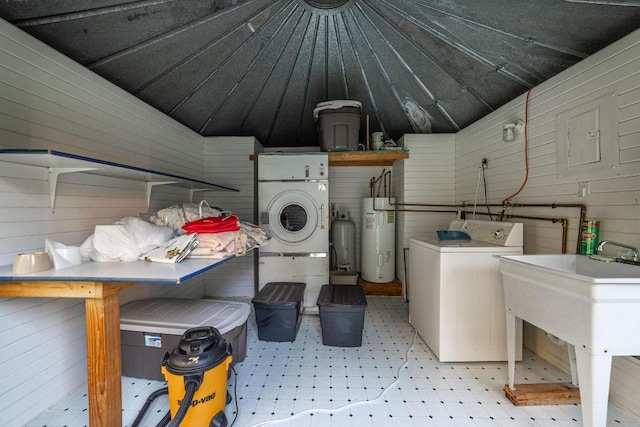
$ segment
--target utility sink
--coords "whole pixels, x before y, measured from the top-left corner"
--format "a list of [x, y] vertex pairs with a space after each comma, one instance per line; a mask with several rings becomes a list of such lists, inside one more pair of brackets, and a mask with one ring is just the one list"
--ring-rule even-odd
[[526, 264], [535, 269], [548, 270], [553, 270], [566, 277], [571, 276], [577, 280], [598, 283], [606, 282], [609, 283], [640, 283], [640, 269], [629, 260], [630, 264], [624, 264], [622, 260], [619, 262], [606, 262], [580, 255], [576, 255], [556, 254], [557, 255], [531, 255], [511, 256], [503, 257], [517, 263]]
[[522, 255], [500, 257], [500, 266], [504, 285], [508, 340], [509, 386], [514, 390], [515, 358], [515, 324], [518, 317], [568, 342], [573, 383], [580, 386], [583, 421], [585, 426], [606, 426], [606, 417], [612, 356], [631, 355], [640, 355], [640, 266], [614, 262], [603, 262], [580, 255]]

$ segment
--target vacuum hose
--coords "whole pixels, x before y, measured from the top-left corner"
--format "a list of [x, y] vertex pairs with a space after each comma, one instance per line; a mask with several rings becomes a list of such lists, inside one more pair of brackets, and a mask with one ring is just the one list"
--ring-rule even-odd
[[175, 416], [168, 425], [168, 427], [179, 427], [185, 416], [188, 410], [191, 405], [192, 400], [196, 392], [202, 383], [203, 375], [192, 375], [190, 376], [186, 376], [184, 380], [185, 382], [185, 395], [181, 402], [178, 410]]
[[[131, 427], [138, 427], [140, 424], [150, 406], [155, 399], [160, 396], [168, 393], [168, 387], [166, 387], [161, 389], [157, 390], [150, 394], [142, 408], [138, 414], [136, 418], [131, 425]], [[166, 422], [163, 424], [161, 425], [166, 425]]]
[[[203, 375], [194, 375], [185, 377], [185, 395], [181, 402], [178, 410], [173, 420], [170, 419], [170, 413], [169, 411], [155, 427], [178, 427], [183, 420], [191, 404], [193, 398], [196, 392], [202, 383]], [[136, 418], [131, 425], [131, 427], [138, 427], [146, 414], [153, 401], [160, 396], [168, 393], [168, 387], [166, 387], [155, 391], [150, 394]]]

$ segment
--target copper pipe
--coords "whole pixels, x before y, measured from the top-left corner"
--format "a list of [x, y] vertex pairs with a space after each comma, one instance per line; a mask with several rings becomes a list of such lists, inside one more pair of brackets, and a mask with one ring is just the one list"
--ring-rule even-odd
[[[421, 210], [423, 209], [414, 209], [416, 210], [408, 209], [396, 209], [392, 210], [387, 210], [385, 211], [405, 212], [418, 212], [439, 213], [456, 213], [459, 211], [455, 210], [443, 210], [427, 209]], [[384, 211], [386, 210], [384, 209], [376, 209], [375, 210], [380, 211]]]
[[[576, 246], [576, 252], [578, 255], [581, 251], [581, 247], [580, 230], [582, 225], [585, 220], [586, 216], [586, 205], [582, 204], [560, 204], [556, 203], [546, 204], [540, 204], [508, 203], [507, 207], [511, 206], [514, 207], [551, 207], [552, 209], [559, 208], [580, 208], [580, 214], [578, 228], [578, 236]], [[486, 206], [502, 206], [504, 205], [498, 204], [483, 205]]]
[[415, 206], [436, 207], [450, 207], [465, 208], [469, 207], [469, 205], [462, 203], [464, 204], [435, 204], [413, 203], [394, 203], [395, 206]]
[[376, 190], [376, 186], [382, 179], [384, 183], [384, 190], [385, 197], [388, 197], [390, 203], [391, 197], [391, 171], [386, 171], [383, 169], [382, 173], [378, 178], [372, 177], [370, 181], [370, 197], [374, 199], [373, 203], [374, 203], [373, 210], [384, 210], [382, 209], [375, 209], [375, 200], [377, 191]]
[[[400, 206], [442, 207], [449, 208], [453, 207], [463, 209], [471, 206], [463, 202], [462, 204], [436, 204], [414, 203], [391, 203], [391, 172], [387, 171], [385, 174], [384, 170], [382, 176], [377, 179], [372, 178], [370, 182], [373, 211], [419, 212], [442, 212], [447, 213], [453, 211], [445, 210], [402, 209], [396, 208]], [[507, 208], [534, 207], [546, 207], [554, 209], [559, 208], [579, 208], [580, 212], [578, 230], [578, 236], [576, 244], [576, 253], [580, 253], [581, 249], [580, 228], [586, 217], [586, 205], [573, 203], [514, 203], [510, 202], [505, 204], [484, 204], [481, 206], [492, 207], [503, 207], [502, 213], [494, 214], [500, 218], [515, 218], [561, 222], [563, 226], [563, 234], [562, 253], [566, 253], [568, 229], [568, 220], [565, 218], [553, 218], [511, 215], [505, 215], [504, 212]], [[385, 187], [387, 175], [389, 180], [388, 187], [388, 201], [390, 205], [394, 206], [394, 210], [376, 208], [375, 202], [376, 196], [375, 185], [380, 178], [385, 179]], [[487, 213], [475, 212], [476, 214], [495, 215], [491, 213]]]

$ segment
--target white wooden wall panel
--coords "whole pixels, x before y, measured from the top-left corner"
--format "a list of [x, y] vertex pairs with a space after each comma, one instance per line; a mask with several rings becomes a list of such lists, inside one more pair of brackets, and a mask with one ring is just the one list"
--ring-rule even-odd
[[[0, 369], [4, 372], [12, 372], [25, 383], [16, 388], [10, 377], [0, 387], [0, 400], [8, 406], [0, 405], [0, 418], [14, 419], [17, 415], [24, 423], [35, 413], [45, 409], [58, 398], [68, 393], [86, 379], [86, 352], [83, 301], [74, 300], [38, 299], [39, 305], [35, 310], [22, 309], [23, 302], [32, 299], [0, 299], [0, 315], [2, 326], [0, 330], [0, 343], [5, 357], [0, 357]], [[83, 190], [78, 183], [77, 196], [61, 181], [57, 206], [72, 206], [52, 213], [49, 207], [48, 185], [42, 180], [38, 186], [44, 194], [37, 201], [20, 209], [15, 207], [22, 200], [21, 193], [15, 197], [11, 191], [3, 191], [0, 195], [6, 203], [0, 210], [0, 248], [2, 264], [11, 264], [18, 253], [43, 249], [45, 237], [67, 244], [80, 244], [90, 235], [97, 224], [109, 224], [125, 216], [134, 216], [146, 210], [144, 190], [137, 190], [137, 197], [132, 197], [130, 184], [120, 188], [124, 197], [115, 197], [116, 187], [107, 188], [88, 185]], [[124, 303], [137, 298], [153, 296], [201, 297], [204, 292], [202, 278], [197, 278], [187, 285], [179, 286], [161, 286], [141, 285], [123, 293], [120, 300]], [[25, 401], [33, 405], [29, 411], [20, 410]], [[61, 304], [66, 307], [51, 314], [47, 312]], [[66, 316], [79, 312], [79, 319], [68, 320]], [[102, 190], [109, 194], [105, 199], [98, 196]], [[28, 212], [25, 219], [19, 215], [21, 211]], [[47, 358], [42, 357], [43, 348], [47, 350]], [[13, 191], [21, 191], [23, 186], [18, 185]], [[67, 203], [67, 199], [77, 199], [77, 202]], [[15, 178], [7, 178], [11, 183], [16, 184]], [[6, 182], [0, 173], [0, 184]], [[24, 339], [19, 340], [15, 338], [23, 334]], [[37, 395], [43, 398], [31, 401]], [[14, 399], [20, 403], [11, 405]], [[40, 328], [45, 328], [43, 333], [39, 333]], [[21, 307], [18, 312], [13, 306]]]
[[616, 386], [610, 390], [610, 400], [616, 404], [619, 408], [633, 408], [637, 406], [638, 402], [637, 398], [638, 394], [637, 386], [640, 381], [640, 360], [633, 358], [614, 358], [614, 362], [612, 368], [612, 377], [616, 379]]
[[[409, 158], [401, 161], [396, 161], [394, 165], [394, 190], [399, 203], [436, 204], [452, 204], [455, 199], [454, 145], [455, 135], [451, 134], [433, 135], [407, 134], [398, 142], [403, 146], [409, 149]], [[439, 229], [446, 229], [449, 221], [456, 216], [452, 213], [414, 212], [398, 212], [396, 232], [396, 276], [403, 282], [406, 291], [408, 277], [404, 273], [409, 270], [406, 263], [410, 255], [408, 251], [410, 238], [435, 238], [435, 231]], [[399, 206], [399, 209], [414, 210], [433, 210], [440, 208], [415, 206]]]
[[[212, 206], [217, 206], [231, 211], [242, 219], [256, 224], [256, 178], [257, 162], [250, 159], [250, 155], [254, 155], [259, 144], [253, 137], [211, 137], [205, 139], [204, 152], [204, 162], [205, 178], [240, 190], [240, 192], [224, 192], [218, 191], [205, 193], [206, 199]], [[255, 291], [256, 283], [256, 263], [257, 251], [251, 251], [245, 255], [223, 265], [203, 275], [206, 283], [205, 294], [210, 297], [253, 296]]]
[[[531, 181], [518, 201], [555, 201], [587, 203], [593, 216], [603, 220], [601, 235], [639, 245], [640, 235], [638, 204], [640, 189], [633, 181], [639, 176], [640, 142], [637, 106], [640, 102], [638, 32], [537, 88], [532, 98], [531, 157], [532, 170]], [[203, 177], [202, 138], [4, 22], [0, 20], [0, 140], [3, 147], [51, 148], [199, 178]], [[46, 236], [68, 243], [77, 243], [87, 236], [92, 221], [99, 223], [139, 213], [145, 191], [138, 193], [134, 184], [110, 182], [102, 185], [80, 181], [63, 182], [62, 194], [54, 216], [48, 209], [48, 195], [42, 192], [43, 177], [32, 170], [17, 172], [0, 165], [0, 196], [9, 203], [9, 208], [0, 207], [0, 258], [3, 265], [12, 261], [17, 241], [28, 250], [40, 248]], [[613, 90], [618, 92], [619, 118], [620, 178], [592, 180], [592, 196], [577, 198], [577, 182], [569, 180], [561, 182], [555, 178], [555, 115], [573, 102]], [[508, 145], [501, 141], [502, 124], [524, 117], [522, 96], [508, 105], [459, 133], [456, 139], [455, 198], [459, 201], [473, 200], [480, 158], [489, 157], [488, 181], [490, 201], [497, 202], [519, 186], [523, 177], [521, 139]], [[45, 323], [61, 338], [55, 342], [57, 351], [70, 353], [69, 366], [47, 362], [18, 368], [13, 360], [0, 359], [0, 371], [7, 372], [25, 368], [24, 382], [35, 385], [30, 393], [0, 386], [0, 424], [18, 423], [45, 408], [85, 379], [86, 369], [84, 355], [79, 355], [78, 342], [84, 347], [84, 324], [72, 315], [72, 320], [59, 317]], [[360, 210], [359, 199], [368, 195], [368, 182], [371, 176], [378, 176], [382, 168], [331, 168], [331, 190], [339, 209]], [[630, 358], [614, 364], [612, 399], [622, 406], [638, 413], [639, 392], [638, 367]], [[16, 314], [24, 301], [41, 304], [43, 317], [54, 311], [61, 300], [0, 299], [0, 319], [18, 318], [15, 328], [18, 332], [23, 324], [41, 325], [40, 311], [22, 320]], [[155, 295], [200, 296], [205, 285], [200, 281], [194, 286], [154, 288], [139, 286], [123, 293], [122, 300]], [[547, 226], [537, 224], [526, 227], [525, 252], [546, 252], [558, 246]], [[37, 223], [59, 221], [49, 234], [36, 233], [21, 239], [1, 234], [13, 228], [12, 221], [24, 229]], [[155, 189], [151, 207], [157, 209], [186, 199], [183, 190]], [[36, 346], [24, 348], [8, 341], [12, 335], [0, 326], [0, 345], [9, 352], [34, 351]], [[18, 405], [3, 406], [8, 395], [17, 402], [31, 402], [28, 411]], [[84, 313], [82, 302], [73, 302], [65, 311]], [[444, 194], [436, 190], [430, 195], [441, 201]], [[352, 212], [352, 219], [359, 221], [359, 214]], [[572, 230], [574, 239], [577, 235], [577, 224]], [[405, 189], [394, 182], [394, 188]]]
[[[529, 180], [521, 193], [512, 200], [517, 203], [579, 203], [587, 205], [587, 217], [601, 220], [600, 239], [609, 239], [640, 247], [640, 123], [640, 30], [630, 35], [533, 89], [530, 101], [529, 145], [530, 161]], [[506, 143], [502, 141], [502, 125], [524, 118], [525, 95], [522, 95], [500, 109], [456, 134], [456, 200], [469, 202], [474, 199], [477, 180], [477, 169], [483, 156], [488, 158], [490, 168], [486, 169], [489, 203], [499, 203], [519, 188], [524, 178], [524, 139], [521, 133], [514, 142]], [[620, 164], [610, 177], [558, 177], [556, 163], [556, 116], [570, 108], [581, 105], [607, 93], [615, 93], [616, 112], [619, 140], [617, 144]], [[622, 409], [640, 417], [640, 364], [633, 358], [614, 358], [611, 391], [611, 401]], [[548, 222], [525, 220], [525, 253], [559, 253], [559, 228]], [[539, 354], [567, 370], [566, 349], [553, 346], [537, 328], [529, 327], [525, 330], [525, 344]], [[507, 213], [569, 218], [569, 226], [568, 253], [575, 253], [579, 227], [577, 210], [514, 208]], [[585, 197], [579, 197], [578, 186], [580, 182], [589, 182], [591, 194]]]
[[[203, 138], [0, 19], [0, 148], [46, 148], [202, 179], [203, 175]], [[86, 381], [86, 348], [83, 300], [0, 298], [0, 371], [3, 375], [0, 391], [0, 426], [21, 425]], [[51, 211], [46, 169], [0, 162], [0, 265], [12, 264], [18, 253], [43, 249], [46, 238], [76, 246], [90, 236], [96, 224], [109, 224], [121, 218], [147, 212], [145, 184], [122, 179], [99, 177], [86, 174], [64, 174], [59, 180], [55, 211]], [[121, 303], [149, 296], [170, 296], [201, 297], [204, 293], [204, 280], [197, 277], [188, 284], [177, 286], [140, 285], [121, 293]], [[189, 199], [188, 190], [156, 186], [152, 192], [151, 211]]]
[[201, 139], [197, 134], [138, 100], [119, 88], [4, 21], [0, 21], [0, 63], [2, 67], [2, 85], [3, 101], [0, 105], [0, 113], [10, 116], [9, 127], [1, 126], [4, 132], [15, 134], [13, 139], [22, 144], [30, 142], [30, 138], [42, 139], [52, 144], [42, 148], [70, 149], [79, 154], [96, 157], [108, 155], [106, 160], [117, 161], [134, 165], [198, 177], [202, 176], [201, 158], [193, 156], [202, 152]]

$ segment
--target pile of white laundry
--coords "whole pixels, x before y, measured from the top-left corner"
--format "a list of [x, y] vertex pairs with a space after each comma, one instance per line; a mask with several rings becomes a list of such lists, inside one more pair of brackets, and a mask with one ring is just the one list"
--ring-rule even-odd
[[[196, 258], [223, 259], [230, 256], [244, 256], [248, 250], [263, 246], [268, 242], [269, 238], [264, 230], [256, 225], [241, 219], [238, 223], [239, 227], [238, 231], [226, 231], [214, 233], [197, 233], [198, 244], [187, 257]], [[231, 212], [215, 207], [211, 207], [204, 201], [198, 204], [190, 203], [184, 203], [170, 206], [159, 211], [149, 218], [153, 224], [171, 227], [177, 236], [185, 233], [183, 226], [188, 223], [194, 222], [205, 218], [227, 216], [231, 215]]]
[[[249, 250], [262, 246], [270, 240], [263, 229], [249, 222], [238, 220], [237, 231], [228, 231], [213, 233], [197, 233], [186, 235], [183, 225], [206, 218], [227, 216], [232, 214], [219, 208], [212, 208], [204, 201], [199, 204], [184, 203], [167, 207], [150, 216], [147, 220], [134, 217], [126, 217], [110, 225], [97, 225], [94, 232], [82, 245], [80, 249], [82, 256], [98, 262], [134, 261], [139, 260], [176, 263], [187, 257], [195, 258], [222, 259], [232, 256], [243, 256]], [[156, 254], [166, 252], [163, 248], [171, 249], [169, 256], [159, 256]]]
[[198, 243], [197, 247], [187, 256], [191, 258], [199, 258], [222, 259], [232, 255], [239, 256], [245, 255], [247, 250], [263, 246], [268, 240], [265, 232], [260, 228], [250, 223], [243, 221], [239, 221], [240, 229], [237, 231], [231, 231], [216, 233], [198, 233], [197, 237]]

